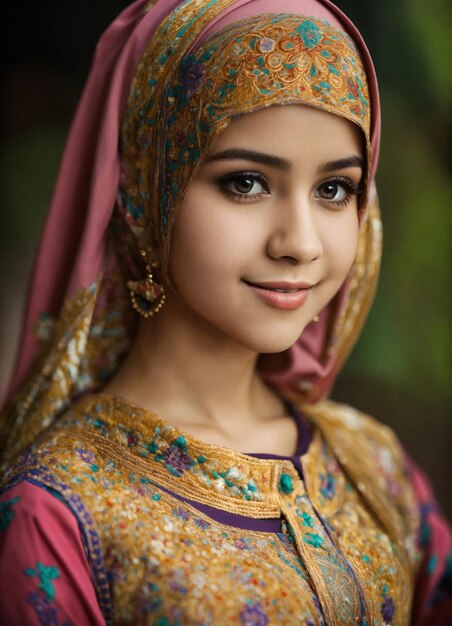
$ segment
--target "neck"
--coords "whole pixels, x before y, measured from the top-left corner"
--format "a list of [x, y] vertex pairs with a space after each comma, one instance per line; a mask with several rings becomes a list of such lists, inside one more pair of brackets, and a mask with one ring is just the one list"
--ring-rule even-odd
[[284, 408], [277, 395], [266, 386], [256, 371], [257, 353], [232, 340], [192, 314], [181, 315], [167, 302], [164, 309], [151, 320], [141, 320], [133, 346], [126, 360], [112, 381], [106, 386], [105, 391], [123, 397], [168, 419], [176, 426], [183, 428], [189, 425], [197, 427], [209, 426], [225, 432], [247, 425], [252, 428], [258, 421], [284, 414]]

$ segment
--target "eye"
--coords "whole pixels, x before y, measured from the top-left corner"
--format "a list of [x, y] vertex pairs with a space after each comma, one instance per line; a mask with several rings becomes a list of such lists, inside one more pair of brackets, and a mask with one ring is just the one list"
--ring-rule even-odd
[[347, 177], [337, 177], [324, 182], [317, 187], [314, 196], [338, 206], [345, 206], [352, 198], [360, 193], [360, 187], [353, 181]]
[[344, 200], [347, 196], [347, 192], [344, 187], [336, 182], [327, 182], [322, 185], [319, 189], [319, 195], [323, 198], [329, 200], [340, 201]]
[[257, 172], [236, 172], [222, 177], [219, 181], [220, 190], [227, 195], [238, 201], [249, 201], [256, 200], [269, 193], [269, 186], [267, 181], [263, 175]]

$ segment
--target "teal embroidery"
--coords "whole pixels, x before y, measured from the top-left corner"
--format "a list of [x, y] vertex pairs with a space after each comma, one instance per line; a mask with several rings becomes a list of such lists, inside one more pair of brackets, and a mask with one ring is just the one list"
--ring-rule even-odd
[[20, 497], [16, 497], [9, 500], [0, 503], [0, 531], [4, 531], [8, 528], [12, 521], [15, 515], [15, 511], [11, 508], [20, 501]]
[[181, 626], [181, 623], [178, 621], [174, 622], [170, 621], [165, 617], [159, 617], [156, 622], [156, 626]]
[[427, 571], [429, 575], [433, 574], [436, 568], [438, 560], [438, 557], [434, 554], [432, 554], [429, 559], [427, 566]]
[[290, 474], [282, 473], [281, 472], [279, 483], [279, 491], [287, 495], [291, 493], [292, 493], [293, 489], [294, 489], [293, 484], [293, 480]]
[[53, 565], [47, 566], [39, 562], [36, 562], [36, 569], [28, 568], [23, 571], [28, 576], [33, 577], [35, 576], [39, 578], [39, 587], [46, 595], [48, 600], [52, 601], [55, 599], [56, 591], [52, 580], [60, 578], [60, 573], [57, 567]]
[[303, 536], [303, 541], [308, 544], [311, 545], [316, 548], [321, 547], [323, 543], [323, 538], [317, 534], [313, 533], [305, 533], [307, 534]]
[[332, 499], [334, 497], [336, 488], [334, 476], [330, 473], [320, 474], [321, 482], [320, 491], [324, 498], [328, 499]]
[[319, 27], [313, 21], [309, 20], [305, 20], [300, 24], [296, 30], [300, 35], [306, 48], [309, 50], [315, 47], [322, 39], [323, 35]]
[[[252, 476], [246, 475], [236, 466], [223, 468], [219, 466], [217, 460], [208, 458], [202, 454], [195, 454], [184, 435], [173, 436], [173, 428], [167, 425], [163, 426], [155, 426], [152, 436], [146, 441], [142, 440], [142, 436], [136, 431], [128, 430], [123, 424], [116, 425], [115, 437], [119, 435], [130, 446], [131, 441], [136, 452], [143, 458], [151, 457], [155, 461], [162, 464], [169, 473], [177, 479], [189, 472], [200, 477], [206, 485], [214, 485], [218, 491], [228, 490], [231, 494], [249, 501], [262, 499], [260, 488]], [[87, 457], [82, 449], [83, 457], [78, 453], [83, 460], [88, 462], [91, 473], [90, 480], [97, 481], [95, 475], [100, 469], [91, 457]], [[103, 435], [108, 435], [109, 429], [107, 423], [103, 422], [95, 426]], [[130, 482], [146, 484], [146, 479], [129, 474], [128, 478]], [[93, 420], [88, 416], [84, 416], [88, 423], [94, 425]]]
[[185, 451], [187, 450], [187, 445], [186, 440], [184, 436], [180, 435], [174, 440], [173, 445], [174, 445]]
[[300, 514], [299, 510], [296, 510], [297, 514], [302, 518], [302, 526], [313, 528], [315, 527], [314, 521], [311, 515], [310, 516], [307, 512], [303, 512]]

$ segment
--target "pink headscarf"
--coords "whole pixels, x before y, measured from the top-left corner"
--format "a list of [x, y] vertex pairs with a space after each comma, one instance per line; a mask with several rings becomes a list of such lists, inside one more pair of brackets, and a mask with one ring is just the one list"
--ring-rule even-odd
[[[18, 391], [29, 373], [38, 352], [39, 344], [34, 332], [37, 319], [43, 312], [57, 319], [64, 303], [97, 280], [103, 269], [106, 231], [111, 219], [120, 178], [120, 161], [118, 145], [122, 120], [133, 76], [141, 56], [153, 34], [166, 16], [183, 3], [179, 0], [158, 0], [149, 6], [149, 0], [138, 0], [120, 14], [99, 40], [91, 71], [69, 134], [48, 218], [37, 256], [30, 288], [19, 353], [10, 387], [10, 395]], [[353, 290], [353, 280], [347, 283], [332, 303], [321, 314], [321, 323], [309, 325], [299, 340], [279, 361], [278, 367], [263, 363], [263, 371], [268, 381], [278, 387], [302, 390], [310, 401], [318, 399], [328, 391], [340, 366], [359, 332], [370, 304], [373, 288], [363, 298], [363, 311], [353, 318], [355, 327], [340, 356], [331, 348], [333, 328]], [[241, 18], [269, 12], [288, 13], [317, 17], [346, 32], [355, 43], [366, 69], [371, 99], [371, 135], [372, 157], [369, 176], [374, 177], [379, 147], [380, 123], [378, 89], [372, 61], [361, 36], [349, 19], [328, 0], [236, 0], [205, 27], [193, 44], [195, 49], [213, 34]], [[371, 220], [367, 220], [367, 232], [378, 217], [375, 211]], [[367, 247], [378, 239], [378, 235], [368, 238]], [[374, 263], [372, 274], [374, 283], [378, 272]], [[348, 322], [342, 319], [341, 328]], [[379, 258], [379, 250], [373, 255]], [[379, 232], [379, 221], [375, 228]]]

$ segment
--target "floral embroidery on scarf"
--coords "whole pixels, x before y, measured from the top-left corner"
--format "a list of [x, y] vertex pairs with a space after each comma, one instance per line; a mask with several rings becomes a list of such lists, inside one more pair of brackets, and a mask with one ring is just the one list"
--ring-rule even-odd
[[36, 569], [28, 568], [23, 572], [28, 576], [33, 577], [38, 577], [39, 581], [39, 587], [46, 595], [49, 600], [54, 600], [56, 592], [52, 581], [56, 579], [60, 578], [60, 572], [56, 566], [46, 566], [40, 562], [36, 562]]
[[34, 609], [39, 621], [42, 626], [73, 626], [72, 622], [68, 621], [62, 622], [58, 619], [58, 608], [54, 607], [42, 592], [36, 591], [38, 592], [30, 592], [27, 597], [27, 601]]
[[58, 618], [58, 608], [52, 605], [56, 595], [55, 587], [52, 581], [60, 578], [60, 573], [57, 567], [53, 565], [48, 566], [36, 561], [35, 569], [29, 568], [24, 570], [25, 575], [31, 577], [37, 577], [39, 582], [38, 591], [31, 591], [27, 597], [27, 602], [33, 607], [40, 622], [43, 626], [72, 626], [71, 622], [66, 621], [62, 624]]
[[185, 470], [189, 469], [194, 463], [193, 459], [186, 453], [187, 447], [184, 437], [179, 437], [164, 451], [163, 458], [165, 467], [175, 476], [182, 476]]
[[0, 503], [0, 531], [4, 531], [8, 528], [12, 521], [15, 515], [15, 512], [12, 507], [20, 501], [20, 497], [16, 497], [9, 500]]

